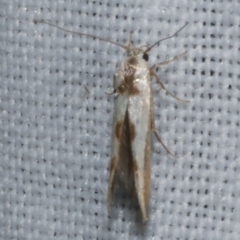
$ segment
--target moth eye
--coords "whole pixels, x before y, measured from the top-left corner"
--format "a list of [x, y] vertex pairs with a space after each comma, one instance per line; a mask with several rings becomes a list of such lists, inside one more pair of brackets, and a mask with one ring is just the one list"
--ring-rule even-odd
[[143, 55], [143, 59], [146, 61], [150, 60], [149, 59], [149, 57], [147, 53], [144, 53]]

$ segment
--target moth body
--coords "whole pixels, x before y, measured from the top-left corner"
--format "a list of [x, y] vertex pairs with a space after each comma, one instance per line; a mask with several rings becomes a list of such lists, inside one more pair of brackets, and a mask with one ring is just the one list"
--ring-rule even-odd
[[[112, 152], [110, 171], [108, 198], [108, 205], [110, 205], [115, 181], [116, 174], [120, 176], [132, 179], [135, 190], [139, 202], [144, 222], [147, 218], [147, 204], [149, 199], [150, 191], [151, 163], [151, 139], [152, 105], [151, 88], [150, 84], [151, 76], [149, 67], [143, 57], [144, 52], [140, 51], [137, 55], [130, 55], [121, 65], [120, 70], [114, 75], [114, 88], [117, 92], [117, 96], [115, 99], [115, 112], [113, 121]], [[123, 146], [127, 144], [131, 145], [127, 147]], [[123, 151], [131, 151], [127, 153]]]

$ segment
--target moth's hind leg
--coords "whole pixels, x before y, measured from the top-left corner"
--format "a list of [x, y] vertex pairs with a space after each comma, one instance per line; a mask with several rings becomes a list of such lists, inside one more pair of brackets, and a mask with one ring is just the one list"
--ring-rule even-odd
[[169, 154], [174, 157], [178, 157], [172, 153], [163, 142], [157, 131], [156, 126], [155, 128], [154, 115], [153, 104], [151, 104], [151, 127], [152, 131], [156, 137], [159, 142], [164, 148], [168, 153]]
[[158, 134], [158, 133], [156, 129], [153, 129], [154, 135], [155, 135], [157, 139], [164, 148], [168, 153], [169, 154], [173, 157], [177, 158], [177, 156], [172, 153], [163, 142]]
[[177, 97], [168, 90], [164, 85], [157, 74], [156, 75], [155, 68], [159, 65], [164, 65], [176, 60], [185, 54], [187, 53], [185, 52], [179, 55], [174, 57], [173, 59], [166, 61], [161, 62], [153, 65], [150, 69], [150, 74], [155, 77], [157, 81], [164, 90], [170, 95], [174, 98], [180, 101], [185, 102], [189, 102], [188, 100], [184, 100]]

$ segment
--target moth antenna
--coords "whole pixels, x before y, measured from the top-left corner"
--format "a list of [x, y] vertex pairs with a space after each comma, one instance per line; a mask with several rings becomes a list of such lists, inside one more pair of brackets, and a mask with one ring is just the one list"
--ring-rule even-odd
[[177, 35], [188, 23], [187, 21], [183, 26], [172, 35], [170, 36], [159, 40], [149, 47], [144, 51], [145, 53], [150, 51], [152, 48], [158, 44], [163, 41], [171, 38]]
[[52, 23], [41, 20], [34, 20], [35, 25], [37, 23], [42, 23], [47, 24], [63, 31], [74, 34], [78, 34], [77, 35], [89, 37], [101, 40], [102, 41], [108, 42], [121, 47], [126, 50], [128, 49], [128, 47], [124, 45], [118, 43], [101, 37], [90, 34], [83, 33], [69, 30], [53, 24]]

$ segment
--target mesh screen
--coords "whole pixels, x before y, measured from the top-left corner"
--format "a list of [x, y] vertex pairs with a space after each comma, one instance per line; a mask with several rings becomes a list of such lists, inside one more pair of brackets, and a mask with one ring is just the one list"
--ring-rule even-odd
[[[160, 239], [240, 239], [240, 179], [239, 102], [240, 80], [239, 39], [240, 5], [239, 1], [188, 0], [142, 1], [138, 0], [120, 1], [66, 1], [62, 0], [54, 1], [9, 0], [0, 2], [0, 53], [0, 149], [1, 153], [0, 168], [0, 223], [0, 238], [5, 240], [14, 239]], [[104, 37], [125, 44], [132, 30], [135, 45], [141, 46], [152, 43], [172, 34], [188, 21], [188, 25], [175, 37], [163, 42], [151, 51], [149, 65], [169, 59], [187, 50], [187, 55], [180, 59], [157, 69], [157, 73], [168, 89], [179, 97], [191, 100], [188, 104], [177, 101], [163, 91], [154, 80], [152, 84], [154, 100], [155, 122], [163, 141], [179, 158], [172, 158], [153, 137], [152, 178], [151, 194], [147, 224], [143, 224], [138, 204], [122, 190], [116, 192], [110, 218], [107, 213], [106, 200], [108, 182], [114, 97], [105, 94], [112, 91], [112, 78], [122, 60], [126, 57], [122, 49], [112, 44], [64, 32], [43, 24], [34, 24], [33, 19], [49, 21], [70, 30], [79, 31]]]

